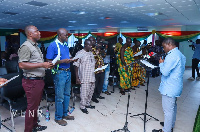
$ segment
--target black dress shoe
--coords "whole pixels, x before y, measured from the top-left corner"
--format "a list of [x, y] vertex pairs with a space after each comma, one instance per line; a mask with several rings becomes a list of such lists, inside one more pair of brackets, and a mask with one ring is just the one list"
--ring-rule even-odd
[[101, 99], [105, 99], [105, 97], [100, 96], [97, 98]]
[[111, 93], [107, 91], [103, 92], [101, 92], [106, 94], [108, 95], [111, 95]]
[[[160, 122], [160, 125], [164, 127], [164, 122]], [[173, 132], [173, 128], [172, 127], [171, 132]]]
[[160, 122], [160, 125], [164, 127], [164, 122]]
[[88, 114], [89, 113], [86, 108], [85, 109], [81, 109], [82, 112], [86, 114]]
[[93, 102], [98, 103], [100, 102], [95, 98], [96, 99], [91, 99]]
[[85, 106], [86, 108], [95, 109], [95, 106], [89, 105], [90, 106]]
[[42, 131], [46, 129], [47, 127], [48, 126], [43, 126], [39, 125], [35, 127], [32, 129], [32, 132]]
[[152, 132], [162, 132], [162, 129], [158, 129], [160, 130], [153, 129]]

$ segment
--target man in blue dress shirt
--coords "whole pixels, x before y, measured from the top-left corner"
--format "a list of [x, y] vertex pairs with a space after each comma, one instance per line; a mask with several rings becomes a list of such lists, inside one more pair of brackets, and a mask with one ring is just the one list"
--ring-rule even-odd
[[156, 130], [155, 129], [151, 132], [169, 132], [173, 131], [173, 128], [175, 124], [176, 118], [177, 109], [177, 105], [176, 100], [177, 102], [177, 97], [180, 97], [183, 87], [183, 76], [185, 68], [186, 59], [184, 55], [179, 51], [175, 44], [175, 41], [171, 38], [167, 38], [163, 41], [162, 45], [164, 50], [167, 54], [165, 58], [165, 59], [160, 58], [159, 63], [160, 71], [162, 74], [161, 81], [160, 85], [159, 90], [162, 96], [162, 105], [164, 113], [164, 122], [165, 123], [161, 122], [161, 125], [165, 126], [162, 128], [164, 129]]

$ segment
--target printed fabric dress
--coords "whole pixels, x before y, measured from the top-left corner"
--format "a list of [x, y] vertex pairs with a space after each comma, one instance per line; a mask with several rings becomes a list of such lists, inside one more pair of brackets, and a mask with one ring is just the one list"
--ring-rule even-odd
[[[131, 70], [131, 66], [128, 66], [128, 71], [126, 71], [124, 66], [121, 60], [120, 54], [120, 50], [118, 53], [118, 63], [119, 67], [118, 70], [120, 77], [120, 87], [123, 89], [127, 89], [131, 88], [131, 81], [132, 75]], [[134, 61], [133, 56], [133, 52], [131, 47], [128, 47], [125, 49], [124, 58], [126, 65], [128, 65]]]
[[[132, 71], [131, 86], [131, 87], [135, 87], [139, 85], [139, 83], [142, 84], [144, 84], [145, 80], [146, 72], [146, 70], [137, 63], [134, 63], [133, 66]], [[137, 51], [133, 53], [134, 55], [139, 52], [141, 51], [138, 49], [137, 50]]]

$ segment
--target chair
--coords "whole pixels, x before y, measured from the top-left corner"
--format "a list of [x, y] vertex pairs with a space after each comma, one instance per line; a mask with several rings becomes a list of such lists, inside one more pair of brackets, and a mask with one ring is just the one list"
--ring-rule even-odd
[[[5, 121], [11, 120], [12, 124], [13, 131], [14, 131], [15, 131], [14, 118], [18, 116], [23, 112], [26, 110], [27, 106], [27, 100], [25, 96], [25, 92], [22, 86], [22, 74], [18, 72], [19, 73], [12, 73], [4, 75], [1, 75], [0, 77], [3, 78], [9, 79], [13, 77], [14, 76], [18, 75], [20, 76], [10, 82], [5, 86], [4, 85], [1, 89], [1, 97], [3, 100], [3, 106], [10, 111], [10, 114], [12, 116], [4, 120], [1, 121], [3, 122], [7, 122]], [[0, 124], [2, 125], [11, 131], [12, 131], [12, 130], [7, 127], [2, 123]]]
[[75, 68], [73, 64], [74, 63], [70, 63], [71, 78], [71, 91], [73, 106], [72, 107], [76, 106], [75, 105], [75, 101], [77, 97], [78, 94], [80, 94], [80, 89], [81, 85], [80, 84], [76, 84], [76, 82], [75, 69], [73, 68]]
[[5, 61], [5, 66], [7, 70], [8, 73], [12, 73], [19, 72], [19, 68], [18, 61]]
[[0, 67], [0, 75], [2, 75], [7, 74], [7, 70], [6, 67]]
[[49, 104], [50, 101], [50, 103], [55, 102], [55, 90], [53, 78], [51, 72], [50, 68], [49, 70], [48, 68], [45, 72], [45, 76], [44, 83], [45, 81], [44, 92], [44, 97], [43, 97], [46, 101], [46, 106], [40, 107], [40, 109], [43, 109], [44, 107], [48, 108], [46, 109], [49, 110], [49, 106], [54, 104]]

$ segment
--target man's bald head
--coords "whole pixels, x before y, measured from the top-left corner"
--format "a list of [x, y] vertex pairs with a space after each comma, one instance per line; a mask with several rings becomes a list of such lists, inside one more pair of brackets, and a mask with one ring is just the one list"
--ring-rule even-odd
[[89, 52], [91, 50], [92, 46], [92, 41], [91, 41], [88, 39], [86, 39], [84, 43], [84, 47], [85, 51]]
[[64, 28], [60, 28], [57, 30], [58, 40], [63, 43], [68, 41], [68, 31]]
[[96, 42], [95, 38], [91, 36], [92, 37], [87, 38], [92, 42], [93, 48], [95, 46]]
[[28, 39], [33, 40], [31, 41], [36, 42], [40, 39], [41, 35], [40, 37], [40, 33], [37, 28], [38, 27], [36, 27], [32, 25], [29, 25], [25, 27], [25, 33]]
[[32, 30], [35, 26], [31, 25], [29, 25], [25, 27], [25, 33], [27, 37], [28, 35]]

